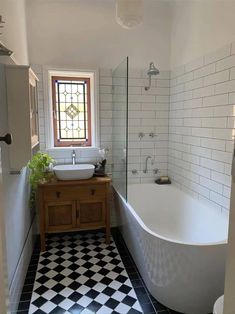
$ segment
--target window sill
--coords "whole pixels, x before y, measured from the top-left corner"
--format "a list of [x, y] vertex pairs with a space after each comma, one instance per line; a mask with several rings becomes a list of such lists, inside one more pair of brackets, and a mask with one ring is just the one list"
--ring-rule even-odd
[[83, 149], [90, 150], [98, 150], [99, 148], [95, 146], [71, 146], [67, 147], [50, 147], [45, 149], [48, 151], [60, 151], [65, 150], [63, 151], [72, 150], [70, 151], [75, 150], [85, 150]]

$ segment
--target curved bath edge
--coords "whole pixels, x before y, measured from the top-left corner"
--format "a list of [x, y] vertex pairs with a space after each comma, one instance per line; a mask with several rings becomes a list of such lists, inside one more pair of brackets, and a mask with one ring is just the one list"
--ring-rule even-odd
[[[125, 202], [121, 195], [115, 191], [115, 205], [119, 228], [146, 285], [152, 295], [160, 302], [169, 308], [176, 311], [187, 314], [205, 314], [212, 313], [214, 303], [219, 296], [223, 294], [224, 286], [225, 261], [226, 253], [226, 241], [223, 239], [208, 243], [199, 242], [193, 243], [189, 241], [171, 241], [168, 237], [159, 235], [151, 230], [142, 219], [141, 215], [138, 207], [138, 213], [130, 204]], [[145, 213], [148, 211], [149, 195], [143, 204]], [[160, 213], [156, 207], [154, 218], [157, 220]], [[175, 204], [180, 203], [175, 200]], [[153, 214], [150, 219], [153, 220]]]

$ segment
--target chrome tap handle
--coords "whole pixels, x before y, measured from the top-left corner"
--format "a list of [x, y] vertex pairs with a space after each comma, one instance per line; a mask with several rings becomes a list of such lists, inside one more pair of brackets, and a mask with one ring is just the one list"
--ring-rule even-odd
[[75, 165], [76, 163], [76, 153], [74, 149], [72, 152], [72, 164]]

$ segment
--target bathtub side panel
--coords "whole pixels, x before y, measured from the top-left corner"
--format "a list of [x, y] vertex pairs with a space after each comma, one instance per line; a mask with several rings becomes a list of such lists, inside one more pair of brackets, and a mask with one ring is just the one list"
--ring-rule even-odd
[[116, 209], [120, 230], [145, 283], [152, 295], [160, 302], [174, 310], [190, 314], [204, 314], [212, 312], [214, 302], [223, 293], [224, 285], [224, 276], [226, 249], [226, 245], [198, 246], [183, 245], [163, 240], [154, 236], [140, 226], [138, 222], [132, 214], [127, 204], [116, 194]]

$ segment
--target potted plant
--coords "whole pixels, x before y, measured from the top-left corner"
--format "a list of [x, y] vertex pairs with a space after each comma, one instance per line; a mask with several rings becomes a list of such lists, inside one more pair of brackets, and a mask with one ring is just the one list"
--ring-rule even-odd
[[46, 153], [39, 152], [35, 154], [27, 165], [30, 170], [29, 180], [31, 188], [30, 201], [30, 207], [33, 208], [35, 204], [37, 187], [38, 187], [38, 184], [42, 184], [51, 181], [54, 177], [54, 175], [52, 171], [50, 171], [50, 165], [54, 163], [54, 159]]

